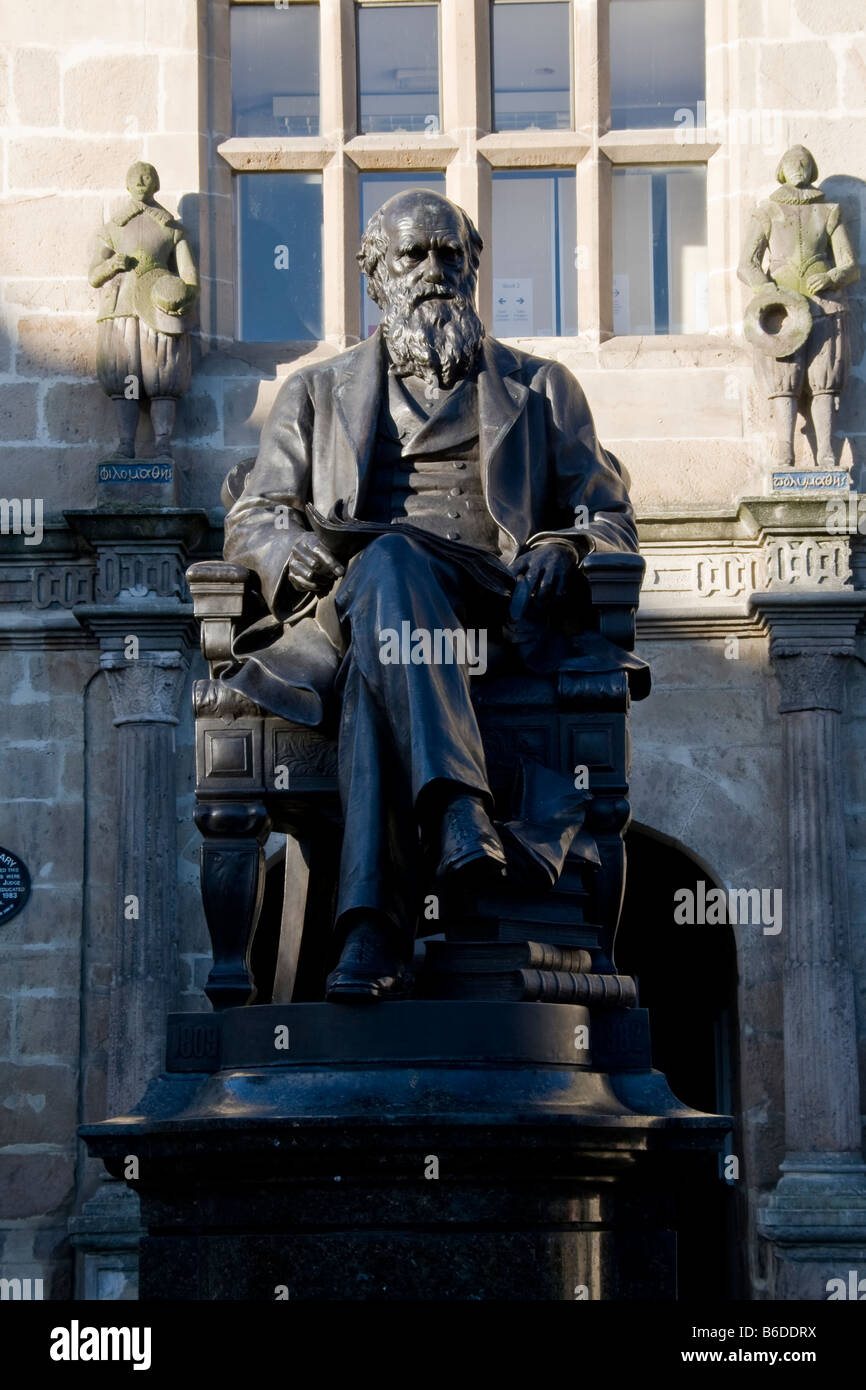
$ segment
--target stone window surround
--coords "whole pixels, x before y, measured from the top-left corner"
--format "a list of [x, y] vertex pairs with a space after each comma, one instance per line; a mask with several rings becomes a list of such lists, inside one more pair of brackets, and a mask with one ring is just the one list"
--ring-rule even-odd
[[[578, 257], [578, 339], [532, 339], [548, 356], [565, 343], [595, 347], [613, 337], [611, 201], [613, 165], [698, 164], [708, 168], [707, 204], [726, 196], [726, 173], [711, 158], [721, 146], [713, 141], [684, 142], [678, 129], [605, 131], [609, 123], [609, 0], [572, 0], [575, 130], [491, 132], [492, 108], [489, 0], [440, 0], [441, 130], [436, 136], [423, 132], [358, 135], [355, 48], [355, 0], [320, 0], [320, 133], [319, 137], [221, 138], [219, 133], [231, 131], [228, 0], [216, 0], [209, 49], [209, 100], [216, 157], [211, 159], [212, 225], [209, 246], [220, 250], [220, 263], [235, 268], [233, 174], [242, 172], [321, 171], [323, 186], [323, 341], [337, 351], [359, 341], [361, 326], [356, 253], [359, 222], [359, 174], [368, 171], [445, 171], [447, 195], [470, 212], [488, 246], [491, 239], [493, 170], [575, 168], [578, 245], [588, 253]], [[232, 277], [222, 278], [214, 250], [208, 270], [215, 288], [209, 308], [202, 303], [202, 335], [212, 348], [235, 341], [235, 310]], [[728, 331], [729, 309], [720, 276], [712, 272], [728, 263], [727, 236], [720, 219], [708, 218], [708, 261], [710, 272], [710, 334]], [[728, 38], [721, 5], [706, 5], [707, 109], [725, 110], [723, 67], [709, 57]], [[702, 343], [712, 353], [712, 338], [661, 334], [651, 338], [617, 338], [617, 344], [648, 348]], [[478, 304], [485, 322], [492, 321], [492, 261], [484, 256], [479, 277]], [[298, 344], [270, 344], [266, 351], [279, 359], [281, 347], [296, 357]], [[230, 0], [235, 4], [262, 3], [258, 0]]]

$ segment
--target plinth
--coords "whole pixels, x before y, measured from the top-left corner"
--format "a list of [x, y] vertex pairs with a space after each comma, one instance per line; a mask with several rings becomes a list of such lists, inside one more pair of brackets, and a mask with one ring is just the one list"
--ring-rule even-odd
[[117, 1177], [136, 1172], [143, 1228], [140, 1296], [144, 1299], [368, 1299], [477, 1300], [670, 1299], [676, 1298], [676, 1191], [690, 1165], [706, 1165], [731, 1123], [727, 1117], [704, 1115], [681, 1104], [651, 1065], [646, 1012], [640, 1009], [593, 1011], [578, 1005], [472, 1002], [396, 1001], [363, 1008], [317, 1004], [258, 1006], [170, 1016], [167, 1066], [132, 1113], [81, 1130], [90, 1148]]

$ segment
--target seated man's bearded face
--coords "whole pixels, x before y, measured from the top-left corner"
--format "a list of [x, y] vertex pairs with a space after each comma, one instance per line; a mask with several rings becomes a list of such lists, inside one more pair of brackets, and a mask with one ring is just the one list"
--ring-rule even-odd
[[372, 296], [382, 311], [382, 329], [393, 366], [400, 376], [414, 375], [447, 388], [470, 371], [485, 331], [473, 305], [478, 257], [482, 242], [464, 214], [434, 194], [415, 192], [394, 197], [375, 215], [366, 231], [359, 259], [369, 278]]

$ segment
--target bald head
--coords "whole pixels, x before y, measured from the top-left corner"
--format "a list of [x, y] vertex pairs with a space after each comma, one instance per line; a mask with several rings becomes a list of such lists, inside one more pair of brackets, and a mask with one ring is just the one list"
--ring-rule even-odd
[[461, 208], [433, 190], [411, 189], [397, 194], [383, 204], [369, 219], [357, 259], [368, 278], [368, 291], [383, 311], [387, 305], [387, 288], [393, 277], [419, 283], [425, 278], [432, 285], [442, 283], [442, 297], [448, 297], [447, 290], [474, 296], [478, 263], [483, 243], [470, 218]]

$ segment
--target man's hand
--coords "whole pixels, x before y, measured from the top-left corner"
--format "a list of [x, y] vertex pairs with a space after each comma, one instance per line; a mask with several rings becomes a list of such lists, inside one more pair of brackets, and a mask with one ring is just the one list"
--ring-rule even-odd
[[511, 602], [511, 616], [515, 621], [523, 617], [528, 606], [543, 608], [564, 594], [567, 577], [578, 560], [577, 553], [571, 545], [557, 542], [550, 542], [538, 546], [516, 558], [509, 567], [517, 580]]
[[817, 272], [808, 276], [806, 282], [807, 289], [810, 294], [818, 294], [827, 289], [833, 287], [834, 281], [833, 277], [830, 273], [822, 272]]
[[330, 588], [334, 580], [343, 576], [344, 568], [332, 555], [320, 540], [311, 532], [303, 534], [293, 545], [290, 555], [287, 570], [289, 580], [297, 588], [314, 593], [324, 593]]

